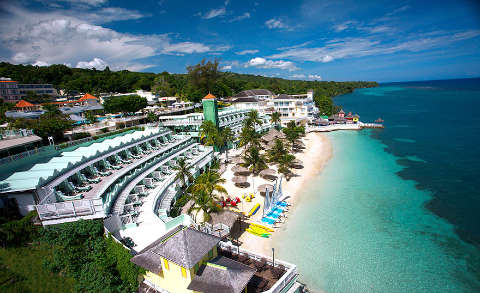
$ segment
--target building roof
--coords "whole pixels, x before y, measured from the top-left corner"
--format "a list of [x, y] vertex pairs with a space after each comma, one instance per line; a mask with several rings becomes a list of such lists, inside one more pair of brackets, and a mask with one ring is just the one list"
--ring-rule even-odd
[[255, 273], [256, 270], [246, 265], [225, 257], [219, 256], [199, 268], [196, 275], [187, 288], [199, 292], [233, 293], [241, 293]]
[[24, 100], [21, 100], [14, 106], [19, 108], [30, 107], [34, 107], [34, 105]]
[[42, 140], [39, 136], [33, 135], [22, 137], [10, 139], [4, 139], [0, 140], [0, 151], [2, 151], [7, 150], [11, 148], [34, 143]]
[[94, 100], [98, 100], [98, 98], [88, 93], [87, 92], [84, 96], [79, 99], [79, 101], [89, 100], [94, 99]]
[[233, 211], [227, 210], [228, 209], [223, 209], [223, 210], [217, 213], [212, 213], [209, 221], [212, 225], [221, 224], [227, 225], [231, 229], [235, 223], [240, 216], [240, 215]]
[[257, 98], [253, 97], [239, 97], [235, 99], [230, 103], [248, 103], [246, 102], [250, 103], [259, 102], [259, 100]]
[[206, 95], [203, 99], [215, 99], [216, 97], [210, 93]]
[[148, 128], [142, 131], [137, 131], [106, 139], [101, 142], [95, 142], [87, 146], [81, 146], [72, 151], [65, 151], [58, 155], [52, 158], [47, 163], [40, 163], [36, 164], [28, 170], [24, 171], [16, 172], [1, 182], [5, 187], [1, 192], [5, 192], [31, 190], [41, 185], [40, 179], [43, 178], [45, 180], [52, 176], [57, 176], [74, 165], [80, 162], [96, 155], [97, 151], [101, 153], [113, 148], [141, 139], [145, 137], [159, 133], [161, 130], [158, 128]]
[[[161, 266], [161, 257], [173, 262], [187, 269], [191, 268], [201, 260], [211, 249], [217, 245], [221, 238], [183, 226], [179, 226], [166, 234], [145, 248], [137, 255], [131, 261], [135, 263], [148, 263], [148, 265], [156, 267]], [[150, 268], [138, 264], [146, 269]]]
[[233, 96], [234, 97], [252, 97], [258, 95], [272, 95], [274, 94], [270, 91], [266, 89], [252, 89], [250, 90], [245, 90], [238, 93]]

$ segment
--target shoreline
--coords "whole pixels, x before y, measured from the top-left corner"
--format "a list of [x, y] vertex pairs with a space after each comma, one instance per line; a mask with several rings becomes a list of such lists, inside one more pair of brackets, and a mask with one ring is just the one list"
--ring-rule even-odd
[[[297, 205], [301, 199], [300, 192], [304, 190], [306, 185], [310, 184], [312, 179], [316, 177], [323, 169], [333, 154], [332, 144], [325, 134], [319, 133], [307, 133], [302, 140], [305, 144], [305, 148], [303, 152], [295, 154], [296, 158], [302, 161], [304, 165], [304, 169], [294, 169], [295, 176], [288, 181], [284, 178], [282, 186], [283, 190], [283, 194], [288, 196], [287, 201], [291, 205], [288, 212], [286, 221], [288, 221], [288, 217], [292, 216]], [[274, 227], [275, 232], [273, 232], [270, 238], [264, 238], [258, 237], [247, 232], [244, 232], [239, 239], [242, 248], [266, 255], [271, 255], [271, 250], [277, 234], [283, 229], [286, 222]], [[251, 222], [255, 222], [254, 218]]]

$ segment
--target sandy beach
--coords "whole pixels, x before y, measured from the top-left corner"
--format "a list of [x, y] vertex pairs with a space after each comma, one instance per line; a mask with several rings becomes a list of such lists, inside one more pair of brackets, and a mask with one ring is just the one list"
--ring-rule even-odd
[[[284, 196], [288, 196], [287, 202], [291, 204], [287, 213], [287, 221], [295, 208], [295, 204], [299, 199], [301, 195], [301, 191], [309, 181], [321, 171], [326, 163], [332, 157], [332, 146], [328, 139], [324, 134], [318, 133], [308, 133], [302, 140], [306, 146], [303, 152], [295, 153], [296, 158], [303, 161], [304, 169], [293, 169], [295, 175], [288, 182], [283, 177], [282, 187]], [[232, 181], [234, 174], [231, 169], [236, 164], [230, 163], [222, 176], [228, 181], [224, 185], [228, 192], [230, 197], [240, 197], [242, 201], [237, 210], [248, 213], [253, 206], [257, 203], [261, 205], [260, 209], [254, 216], [249, 218], [247, 222], [260, 222], [262, 215], [264, 197], [257, 192], [257, 187], [262, 184], [274, 184], [274, 182], [269, 181], [258, 176], [249, 176], [248, 181], [251, 185], [247, 188], [240, 188], [234, 185]], [[272, 244], [275, 240], [275, 232], [273, 232], [271, 238], [266, 238], [258, 237], [247, 232], [244, 232], [239, 239], [243, 248], [267, 255], [271, 255], [271, 250]], [[250, 202], [244, 201], [243, 196], [251, 193], [255, 193], [255, 198]], [[241, 150], [234, 150], [229, 152], [230, 157], [235, 156], [240, 154]], [[275, 224], [275, 230], [280, 230], [284, 224]], [[272, 170], [276, 168], [271, 166]]]

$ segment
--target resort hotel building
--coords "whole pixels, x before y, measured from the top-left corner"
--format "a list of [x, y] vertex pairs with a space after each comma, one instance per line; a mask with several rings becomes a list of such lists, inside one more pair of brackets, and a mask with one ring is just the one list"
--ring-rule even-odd
[[313, 90], [309, 90], [306, 94], [299, 94], [291, 95], [283, 94], [275, 95], [268, 90], [260, 89], [252, 90], [243, 91], [232, 97], [231, 103], [236, 109], [243, 110], [256, 110], [260, 113], [269, 115], [275, 112], [280, 113], [281, 123], [284, 127], [288, 122], [293, 121], [297, 124], [301, 124], [312, 123], [314, 119], [318, 118], [319, 110], [316, 106], [313, 99]]
[[[203, 120], [210, 120], [220, 128], [229, 126], [237, 132], [248, 115], [248, 110], [230, 109], [219, 110], [214, 95], [208, 95], [202, 100], [204, 112], [173, 117], [158, 124], [145, 125], [139, 130], [130, 130], [98, 139], [86, 141], [61, 149], [52, 144], [43, 152], [26, 154], [13, 160], [6, 157], [2, 169], [7, 175], [0, 183], [0, 205], [4, 207], [17, 206], [20, 213], [24, 215], [33, 210], [37, 211], [39, 221], [45, 226], [80, 220], [102, 219], [106, 231], [132, 252], [132, 262], [148, 270], [138, 292], [294, 292], [298, 286], [296, 266], [267, 256], [257, 254], [232, 245], [229, 235], [240, 215], [227, 210], [212, 216], [213, 223], [196, 224], [188, 214], [171, 214], [171, 208], [182, 193], [181, 181], [176, 178], [176, 167], [180, 159], [185, 159], [194, 178], [209, 169], [218, 153], [210, 146], [203, 146], [198, 141], [198, 131]], [[33, 144], [40, 139], [32, 133], [20, 133], [7, 134], [0, 142], [0, 147], [7, 149], [12, 145]], [[267, 115], [261, 115], [264, 124], [256, 131], [266, 131], [272, 127]]]

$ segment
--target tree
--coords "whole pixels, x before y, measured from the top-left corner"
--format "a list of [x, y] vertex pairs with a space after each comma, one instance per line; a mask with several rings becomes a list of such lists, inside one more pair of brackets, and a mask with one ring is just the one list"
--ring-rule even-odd
[[200, 128], [200, 140], [204, 142], [205, 145], [210, 146], [214, 145], [215, 143], [215, 138], [217, 134], [217, 128], [213, 122], [209, 120], [204, 120], [201, 125]]
[[254, 130], [257, 125], [262, 125], [262, 120], [260, 119], [259, 114], [257, 110], [253, 110], [248, 113], [247, 123], [248, 126], [253, 128]]
[[92, 111], [88, 111], [86, 112], [85, 113], [85, 117], [89, 124], [92, 124], [96, 122], [96, 118], [94, 113]]
[[287, 127], [283, 129], [284, 134], [285, 132], [286, 139], [290, 142], [290, 146], [293, 151], [295, 143], [299, 140], [298, 139], [305, 133], [305, 128], [300, 126], [296, 126], [295, 122], [294, 121], [290, 121], [287, 125]]
[[274, 146], [266, 153], [268, 153], [269, 161], [272, 162], [276, 163], [280, 163], [282, 156], [284, 156], [287, 152], [283, 143], [282, 140], [278, 139], [275, 139]]
[[218, 68], [219, 62], [216, 58], [214, 61], [210, 61], [206, 62], [204, 58], [200, 63], [192, 66], [187, 66], [188, 77], [190, 81], [194, 88], [199, 90], [205, 94], [213, 91], [216, 82], [219, 76]]
[[152, 112], [148, 112], [147, 115], [147, 119], [150, 123], [157, 122], [159, 119], [157, 115], [156, 115]]
[[278, 172], [284, 174], [287, 180], [289, 180], [291, 176], [291, 165], [293, 161], [294, 159], [295, 161], [295, 156], [291, 154], [287, 153], [285, 153], [281, 156], [280, 157], [278, 162], [279, 164]]
[[221, 185], [227, 181], [221, 177], [217, 170], [209, 169], [204, 173], [198, 176], [192, 189], [194, 191], [198, 191], [203, 190], [212, 195], [214, 191], [215, 191], [221, 194], [227, 194], [226, 189]]
[[276, 126], [277, 130], [279, 127], [278, 127], [281, 121], [280, 114], [279, 112], [273, 112], [271, 116], [271, 122]]
[[209, 194], [205, 191], [204, 190], [200, 190], [191, 194], [191, 197], [190, 197], [193, 202], [192, 206], [188, 209], [188, 213], [190, 214], [194, 211], [195, 211], [197, 215], [200, 210], [203, 211], [203, 222], [207, 221], [211, 218], [210, 214], [219, 210], [219, 208], [215, 203], [215, 201], [211, 194]]
[[180, 180], [182, 184], [182, 188], [186, 186], [187, 181], [192, 181], [192, 175], [190, 171], [191, 166], [187, 164], [186, 160], [185, 158], [181, 158], [177, 161], [177, 165], [172, 168], [177, 172], [175, 177], [175, 181]]
[[104, 100], [104, 108], [106, 112], [111, 113], [116, 113], [120, 112], [127, 113], [133, 113], [138, 111], [144, 108], [148, 105], [146, 98], [135, 95], [128, 95], [130, 96], [110, 97]]
[[223, 137], [225, 145], [226, 145], [226, 161], [228, 164], [228, 154], [229, 144], [233, 143], [234, 138], [233, 131], [228, 127], [227, 127], [222, 130], [220, 135]]
[[256, 175], [261, 171], [267, 168], [266, 160], [265, 159], [264, 155], [260, 154], [259, 149], [256, 147], [252, 147], [251, 146], [244, 157], [244, 163], [242, 165], [249, 168], [249, 170], [253, 172]]

